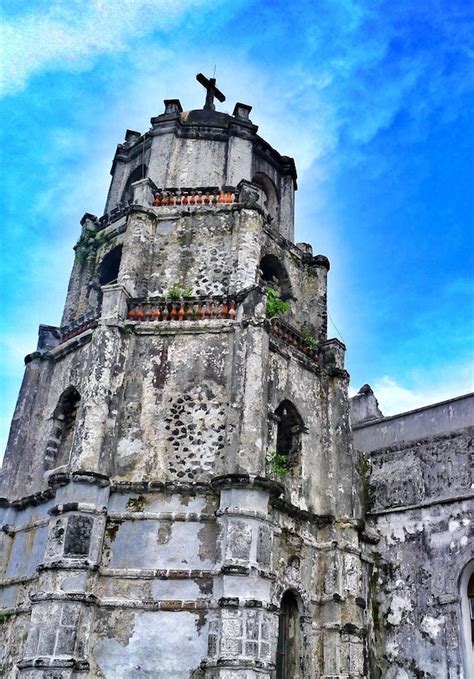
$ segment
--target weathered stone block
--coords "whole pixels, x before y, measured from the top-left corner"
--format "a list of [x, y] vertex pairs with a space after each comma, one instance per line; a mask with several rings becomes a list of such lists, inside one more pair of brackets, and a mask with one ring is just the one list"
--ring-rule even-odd
[[68, 518], [64, 546], [64, 556], [81, 556], [83, 557], [88, 556], [89, 552], [92, 531], [94, 522], [93, 518], [89, 516], [73, 515]]
[[229, 522], [228, 529], [228, 553], [231, 558], [246, 560], [249, 560], [252, 540], [252, 529], [244, 521], [234, 520], [233, 522]]

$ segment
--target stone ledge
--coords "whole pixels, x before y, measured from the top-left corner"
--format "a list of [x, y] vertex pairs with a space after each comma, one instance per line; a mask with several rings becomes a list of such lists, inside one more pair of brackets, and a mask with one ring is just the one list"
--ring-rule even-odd
[[402, 505], [394, 507], [383, 508], [375, 510], [367, 511], [367, 517], [375, 517], [381, 515], [407, 511], [420, 510], [428, 507], [466, 501], [474, 499], [474, 492], [468, 492], [468, 493], [451, 497], [443, 498], [439, 498], [423, 501], [417, 504], [411, 505]]
[[138, 512], [116, 512], [108, 514], [109, 521], [116, 522], [126, 520], [136, 521], [137, 520], [175, 521], [180, 522], [215, 522], [216, 518], [214, 514], [191, 512], [148, 512], [144, 511]]
[[40, 656], [24, 658], [16, 664], [19, 669], [33, 668], [36, 669], [48, 669], [52, 668], [57, 669], [63, 668], [68, 669], [72, 668], [78, 670], [89, 670], [89, 663], [86, 659], [73, 656], [62, 656], [58, 657]]
[[68, 558], [63, 558], [41, 563], [37, 566], [37, 571], [42, 572], [52, 570], [85, 570], [96, 571], [98, 568], [98, 563], [94, 562], [87, 558], [81, 557], [72, 557]]
[[26, 532], [40, 527], [47, 526], [49, 522], [47, 518], [39, 519], [27, 524], [12, 525], [10, 524], [5, 524], [1, 526], [1, 530], [5, 533], [11, 537], [18, 533], [22, 532]]
[[104, 577], [110, 577], [122, 579], [137, 579], [180, 580], [210, 578], [219, 574], [219, 569], [207, 570], [191, 569], [187, 570], [167, 569], [150, 569], [110, 568], [104, 567], [99, 569], [99, 576]]
[[272, 495], [281, 495], [284, 491], [284, 486], [279, 482], [267, 478], [256, 476], [250, 476], [249, 474], [241, 473], [236, 473], [234, 474], [228, 474], [216, 477], [210, 481], [211, 488], [219, 490], [233, 488], [244, 488], [253, 487], [260, 490], [267, 490]]
[[6, 587], [18, 585], [36, 581], [38, 579], [38, 575], [36, 573], [33, 575], [28, 575], [7, 577], [0, 580], [0, 587]]
[[164, 482], [158, 481], [146, 481], [142, 482], [138, 481], [134, 482], [130, 481], [119, 481], [111, 479], [111, 492], [120, 493], [128, 493], [135, 494], [163, 492], [170, 494], [174, 493], [179, 494], [189, 494], [194, 495], [201, 494], [210, 494], [215, 495], [209, 483], [200, 482], [194, 483], [168, 481]]
[[269, 333], [269, 345], [271, 350], [286, 358], [292, 357], [300, 363], [307, 369], [315, 374], [320, 375], [321, 371], [319, 364], [313, 361], [304, 354], [297, 348], [285, 342], [273, 334]]
[[266, 662], [256, 658], [238, 657], [240, 658], [222, 656], [216, 660], [207, 659], [201, 662], [201, 667], [204, 669], [221, 668], [244, 669], [255, 669], [265, 671], [265, 675], [268, 676], [267, 671], [275, 672], [275, 664], [270, 661]]
[[17, 606], [9, 608], [0, 609], [1, 614], [4, 618], [21, 614], [30, 614], [32, 608], [31, 603], [27, 604], [21, 604]]
[[99, 601], [98, 597], [94, 594], [86, 592], [76, 591], [78, 592], [51, 592], [37, 591], [37, 592], [30, 594], [30, 600], [32, 604], [47, 601], [71, 602], [72, 601], [87, 604], [97, 604]]
[[257, 519], [263, 522], [271, 524], [276, 526], [276, 522], [273, 517], [269, 514], [265, 512], [256, 510], [244, 509], [237, 507], [226, 507], [223, 509], [218, 509], [215, 514], [217, 517], [224, 516], [242, 516]]
[[321, 527], [334, 524], [335, 520], [334, 516], [329, 514], [325, 515], [319, 515], [299, 508], [282, 498], [272, 498], [272, 504], [274, 508], [285, 513], [289, 516], [295, 518], [315, 524], [319, 527]]
[[56, 516], [71, 512], [77, 512], [95, 514], [103, 515], [107, 513], [107, 507], [94, 505], [90, 503], [76, 502], [68, 502], [70, 503], [58, 504], [49, 509], [48, 512], [51, 516]]

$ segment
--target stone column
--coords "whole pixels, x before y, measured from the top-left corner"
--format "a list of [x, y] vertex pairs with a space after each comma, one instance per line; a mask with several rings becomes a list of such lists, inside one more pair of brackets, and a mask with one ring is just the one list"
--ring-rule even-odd
[[273, 677], [274, 671], [272, 640], [276, 638], [278, 621], [276, 609], [270, 602], [272, 584], [274, 577], [272, 569], [272, 549], [274, 525], [268, 510], [269, 490], [264, 481], [252, 483], [248, 476], [229, 475], [215, 480], [212, 485], [221, 489], [220, 505], [217, 515], [222, 530], [220, 575], [216, 584], [217, 607], [209, 625], [209, 655], [205, 662], [207, 679], [248, 679]]
[[95, 597], [91, 592], [92, 586], [91, 577], [99, 565], [106, 518], [106, 506], [109, 494], [108, 480], [100, 475], [75, 473], [69, 479], [64, 475], [54, 475], [49, 479], [50, 485], [56, 488], [56, 503], [49, 511], [50, 515], [48, 537], [43, 562], [38, 566], [39, 576], [36, 590], [31, 596], [32, 608], [30, 626], [23, 657], [17, 665], [21, 679], [69, 679], [88, 676], [89, 664], [87, 659], [92, 613]]

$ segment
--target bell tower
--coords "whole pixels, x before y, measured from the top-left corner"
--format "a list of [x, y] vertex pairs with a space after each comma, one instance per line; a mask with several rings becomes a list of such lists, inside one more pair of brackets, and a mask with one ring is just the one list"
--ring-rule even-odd
[[294, 194], [297, 186], [294, 160], [277, 152], [258, 134], [247, 104], [237, 103], [232, 115], [215, 110], [214, 99], [224, 100], [213, 79], [197, 76], [206, 89], [205, 108], [184, 112], [178, 99], [165, 100], [165, 110], [144, 134], [128, 130], [115, 155], [104, 216], [85, 214], [60, 327], [40, 326], [37, 350], [26, 357], [26, 367], [2, 471], [2, 543], [3, 621], [7, 643], [0, 674], [27, 678], [130, 677], [241, 679], [365, 677], [367, 575], [361, 557], [362, 525], [357, 468], [351, 448], [344, 349], [340, 340], [327, 338], [326, 295], [328, 260], [305, 243], [294, 243]]

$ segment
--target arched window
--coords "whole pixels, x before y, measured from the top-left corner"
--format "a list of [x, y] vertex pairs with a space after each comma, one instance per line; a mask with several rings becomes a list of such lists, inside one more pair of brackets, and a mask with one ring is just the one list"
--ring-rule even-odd
[[127, 205], [131, 203], [133, 197], [132, 184], [147, 176], [147, 165], [141, 164], [133, 170], [130, 174], [128, 178], [124, 189], [122, 194], [122, 198], [121, 202]]
[[277, 419], [277, 434], [276, 449], [277, 453], [285, 456], [287, 469], [296, 474], [299, 470], [300, 464], [301, 442], [301, 436], [303, 429], [303, 422], [295, 406], [289, 400], [284, 400], [278, 407], [275, 412]]
[[472, 679], [474, 676], [474, 559], [467, 564], [460, 579], [460, 594], [461, 604], [464, 654], [464, 661], [466, 673], [466, 679]]
[[64, 465], [68, 462], [73, 439], [77, 409], [79, 405], [80, 399], [79, 393], [75, 387], [69, 386], [61, 395], [53, 415], [53, 422], [50, 437], [47, 444], [45, 459], [45, 468], [48, 469]]
[[276, 256], [272, 254], [266, 254], [261, 260], [259, 266], [261, 273], [261, 279], [263, 283], [279, 292], [281, 299], [285, 300], [291, 297], [291, 287], [286, 269]]
[[122, 253], [122, 244], [114, 248], [105, 255], [99, 267], [99, 282], [100, 286], [108, 284], [116, 281], [118, 276]]
[[299, 674], [299, 641], [300, 631], [298, 605], [295, 597], [292, 592], [286, 591], [282, 598], [280, 610], [276, 660], [276, 679], [295, 679]]
[[252, 182], [261, 188], [264, 194], [263, 206], [269, 215], [274, 221], [278, 222], [279, 216], [279, 199], [277, 190], [272, 180], [265, 174], [259, 172], [254, 175]]

